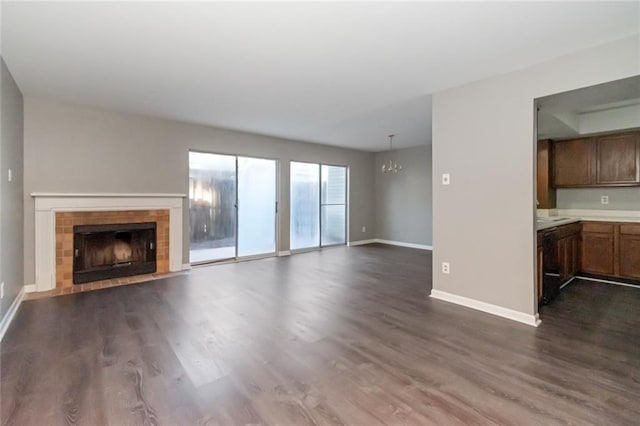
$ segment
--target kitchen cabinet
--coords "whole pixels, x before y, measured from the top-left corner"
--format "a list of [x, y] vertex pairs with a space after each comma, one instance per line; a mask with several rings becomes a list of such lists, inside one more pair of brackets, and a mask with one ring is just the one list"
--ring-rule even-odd
[[557, 256], [559, 280], [561, 285], [568, 281], [577, 274], [580, 268], [580, 242], [581, 224], [576, 223], [558, 227], [556, 232], [557, 242]]
[[638, 138], [639, 133], [625, 133], [623, 134], [617, 134], [601, 136], [596, 138], [596, 181], [599, 186], [614, 186], [635, 185], [640, 183], [640, 138]]
[[619, 275], [625, 278], [640, 279], [640, 224], [620, 224], [618, 231], [618, 265]]
[[552, 174], [552, 153], [551, 155], [552, 143], [550, 140], [540, 140], [537, 144], [537, 209], [552, 209], [556, 208], [556, 190], [553, 188], [551, 180]]
[[579, 269], [579, 260], [580, 254], [578, 250], [580, 235], [576, 234], [562, 239], [558, 241], [558, 271], [560, 278], [560, 282], [564, 283], [576, 275]]
[[610, 223], [594, 222], [584, 222], [582, 230], [582, 257], [582, 261], [581, 270], [588, 273], [600, 275], [614, 275], [614, 225]]
[[554, 142], [552, 152], [553, 157], [552, 161], [553, 167], [553, 187], [582, 187], [595, 185], [594, 173], [595, 169], [595, 142], [593, 138], [581, 138], [572, 140], [558, 141]]
[[602, 135], [553, 142], [551, 162], [553, 171], [552, 186], [556, 188], [571, 187], [600, 187], [623, 186], [640, 186], [640, 132], [635, 131]]

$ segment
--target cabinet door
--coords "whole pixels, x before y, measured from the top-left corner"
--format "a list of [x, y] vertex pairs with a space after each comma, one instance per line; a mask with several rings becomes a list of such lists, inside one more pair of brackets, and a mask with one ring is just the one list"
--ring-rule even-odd
[[560, 278], [560, 282], [563, 283], [567, 281], [577, 274], [579, 259], [578, 246], [579, 239], [578, 235], [571, 235], [558, 241], [558, 267]]
[[627, 184], [631, 185], [640, 183], [640, 152], [636, 133], [626, 133], [628, 134], [611, 135], [598, 137], [596, 142], [597, 162], [597, 184], [602, 185], [622, 185]]
[[620, 225], [619, 246], [619, 271], [621, 276], [632, 278], [640, 279], [640, 225], [634, 224], [626, 224]]
[[572, 253], [573, 259], [571, 275], [572, 277], [578, 274], [581, 267], [580, 259], [580, 255], [581, 243], [580, 234], [575, 234], [572, 239]]
[[551, 165], [552, 161], [551, 151], [552, 143], [548, 140], [540, 140], [537, 144], [537, 208], [542, 209], [551, 209], [556, 208], [556, 190], [552, 187], [552, 183], [551, 179], [552, 173]]
[[566, 187], [587, 186], [595, 184], [594, 170], [595, 172], [595, 145], [592, 137], [572, 140], [562, 141], [554, 143], [553, 150], [554, 159], [553, 164], [553, 181], [555, 187]]
[[582, 270], [585, 272], [604, 275], [612, 275], [614, 272], [614, 237], [613, 233], [596, 233], [584, 232], [582, 235]]

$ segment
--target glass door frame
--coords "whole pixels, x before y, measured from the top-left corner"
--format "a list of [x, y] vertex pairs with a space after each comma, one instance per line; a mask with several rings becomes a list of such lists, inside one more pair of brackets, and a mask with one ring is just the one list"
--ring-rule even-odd
[[[210, 265], [240, 261], [268, 258], [277, 256], [280, 238], [279, 227], [280, 199], [280, 160], [276, 158], [254, 156], [229, 153], [214, 152], [195, 149], [189, 149], [188, 152], [235, 157], [235, 177], [236, 185], [234, 205], [235, 209], [235, 256], [226, 258], [216, 259], [189, 263], [193, 266], [199, 266]], [[239, 168], [238, 161], [239, 157], [254, 159], [275, 161], [275, 200], [274, 230], [275, 234], [274, 243], [274, 250], [273, 252], [244, 256], [238, 256], [239, 204], [238, 196], [239, 190], [238, 182], [239, 178], [238, 172]]]
[[[291, 163], [300, 163], [316, 165], [318, 166], [319, 189], [318, 194], [318, 212], [319, 220], [318, 224], [319, 240], [319, 245], [295, 249], [290, 249], [290, 253], [301, 253], [319, 250], [323, 248], [328, 248], [348, 245], [349, 233], [349, 204], [350, 172], [349, 166], [338, 164], [333, 164], [321, 162], [305, 161], [289, 159], [289, 192], [291, 189]], [[322, 166], [345, 168], [345, 201], [344, 205], [345, 211], [345, 239], [344, 243], [329, 244], [327, 245], [323, 244], [322, 240]], [[291, 211], [291, 193], [289, 199], [289, 214]], [[288, 227], [291, 227], [291, 214], [290, 213]], [[289, 244], [291, 244], [291, 234], [289, 237]], [[338, 204], [323, 204], [326, 205], [340, 205]]]
[[[348, 237], [348, 213], [349, 179], [349, 167], [347, 166], [324, 163], [319, 163], [320, 183], [319, 199], [320, 231], [320, 248], [329, 247], [334, 247], [347, 245]], [[345, 239], [343, 243], [327, 244], [323, 244], [322, 231], [322, 209], [323, 205], [341, 205], [339, 204], [322, 204], [322, 166], [345, 168], [345, 190], [344, 211], [345, 215], [344, 232]]]

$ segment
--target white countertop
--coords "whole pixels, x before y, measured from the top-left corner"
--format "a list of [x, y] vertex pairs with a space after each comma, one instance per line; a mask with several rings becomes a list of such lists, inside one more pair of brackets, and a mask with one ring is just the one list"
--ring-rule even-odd
[[624, 222], [640, 223], [640, 211], [589, 210], [583, 210], [559, 209], [555, 210], [538, 210], [538, 218], [550, 217], [548, 218], [558, 217], [564, 219], [551, 221], [543, 220], [537, 220], [537, 230], [541, 230], [577, 222], [582, 221]]
[[555, 227], [569, 224], [579, 222], [583, 219], [577, 218], [563, 218], [562, 220], [548, 221], [543, 221], [537, 220], [537, 231]]

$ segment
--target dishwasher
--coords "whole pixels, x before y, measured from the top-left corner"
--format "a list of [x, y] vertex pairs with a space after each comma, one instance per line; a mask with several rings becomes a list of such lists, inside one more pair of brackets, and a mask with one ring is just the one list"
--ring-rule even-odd
[[558, 261], [557, 240], [557, 226], [543, 231], [542, 241], [543, 247], [543, 295], [542, 304], [548, 304], [559, 294], [560, 288], [560, 279]]

